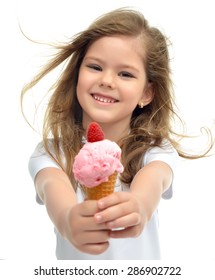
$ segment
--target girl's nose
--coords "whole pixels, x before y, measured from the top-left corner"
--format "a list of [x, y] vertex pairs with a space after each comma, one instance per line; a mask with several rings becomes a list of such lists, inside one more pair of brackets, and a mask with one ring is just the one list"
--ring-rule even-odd
[[114, 76], [113, 73], [112, 73], [108, 71], [107, 72], [103, 71], [105, 72], [102, 72], [100, 83], [100, 86], [111, 88], [114, 88], [115, 86]]

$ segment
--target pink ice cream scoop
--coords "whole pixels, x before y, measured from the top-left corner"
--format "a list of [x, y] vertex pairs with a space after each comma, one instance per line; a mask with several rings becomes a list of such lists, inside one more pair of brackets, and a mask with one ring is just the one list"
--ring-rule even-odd
[[[121, 155], [121, 148], [114, 142], [106, 139], [102, 139], [101, 132], [100, 134], [94, 131], [98, 124], [93, 123], [93, 133], [91, 131], [88, 136], [88, 141], [91, 140], [91, 142], [86, 142], [75, 158], [73, 167], [73, 171], [75, 179], [81, 184], [90, 188], [97, 186], [102, 183], [108, 181], [108, 177], [115, 172], [122, 173], [124, 169], [120, 161]], [[97, 139], [99, 134], [100, 141], [95, 141], [96, 137]]]
[[109, 176], [115, 172], [115, 171], [119, 173], [123, 172], [123, 167], [120, 161], [121, 154], [121, 150], [119, 146], [114, 142], [113, 142], [106, 139], [101, 141], [92, 143], [86, 143], [75, 158], [73, 169], [75, 179], [79, 181], [79, 183], [84, 185], [88, 187], [94, 187], [98, 185], [103, 182], [107, 182]]

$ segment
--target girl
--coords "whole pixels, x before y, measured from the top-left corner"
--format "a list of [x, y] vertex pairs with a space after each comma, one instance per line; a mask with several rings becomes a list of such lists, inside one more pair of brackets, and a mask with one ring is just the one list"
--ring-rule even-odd
[[[56, 254], [58, 259], [160, 259], [157, 207], [161, 198], [170, 198], [172, 194], [172, 180], [179, 156], [188, 157], [180, 150], [171, 128], [171, 120], [175, 115], [169, 64], [167, 41], [164, 35], [157, 29], [150, 26], [142, 14], [136, 11], [127, 9], [118, 9], [100, 17], [86, 30], [78, 34], [68, 44], [57, 46], [59, 52], [33, 81], [24, 87], [21, 97], [47, 74], [63, 62], [67, 62], [61, 75], [53, 87], [53, 93], [49, 101], [44, 121], [43, 142], [38, 145], [29, 162], [29, 169], [36, 187], [38, 201], [46, 206], [47, 211], [55, 227], [57, 242]], [[75, 181], [72, 171], [74, 158], [82, 146], [87, 126], [92, 121], [97, 121], [101, 126], [107, 139], [117, 142], [122, 149], [122, 162], [125, 170], [118, 180], [113, 194], [98, 201], [84, 201], [80, 188]]]

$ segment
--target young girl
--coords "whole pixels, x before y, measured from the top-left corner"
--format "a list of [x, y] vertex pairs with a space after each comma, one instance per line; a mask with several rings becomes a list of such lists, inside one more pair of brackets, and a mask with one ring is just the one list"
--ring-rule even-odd
[[[137, 11], [126, 9], [118, 9], [100, 17], [86, 30], [78, 34], [68, 44], [57, 46], [59, 52], [54, 58], [33, 81], [24, 87], [22, 96], [35, 85], [47, 74], [63, 62], [67, 62], [61, 75], [53, 87], [53, 93], [49, 101], [44, 121], [43, 142], [38, 145], [30, 159], [29, 166], [30, 173], [35, 183], [38, 201], [46, 206], [47, 211], [55, 227], [57, 241], [56, 254], [58, 259], [160, 259], [157, 207], [161, 198], [171, 198], [174, 173], [179, 156], [187, 157], [179, 148], [171, 128], [171, 121], [175, 114], [172, 93], [172, 85], [170, 77], [169, 59], [167, 41], [164, 35], [156, 28], [150, 27], [143, 15]], [[101, 126], [107, 139], [117, 142], [122, 150], [122, 162], [124, 166], [124, 172], [118, 179], [114, 193], [97, 201], [91, 200], [85, 201], [79, 186], [75, 181], [72, 170], [74, 158], [84, 143], [86, 128], [91, 121], [97, 121]]]

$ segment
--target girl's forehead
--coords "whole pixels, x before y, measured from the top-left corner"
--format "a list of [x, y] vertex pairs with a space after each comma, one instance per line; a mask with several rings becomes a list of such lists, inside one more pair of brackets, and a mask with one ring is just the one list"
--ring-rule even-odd
[[118, 39], [125, 42], [125, 43], [129, 42], [129, 41], [134, 43], [135, 44], [140, 44], [141, 42], [140, 36], [133, 36], [118, 34], [112, 34], [114, 35], [104, 36], [103, 36], [93, 41], [95, 42], [91, 43], [93, 44], [99, 41], [104, 40], [102, 41], [106, 40], [107, 41], [116, 39], [114, 40], [117, 40]]
[[109, 51], [119, 48], [120, 50], [120, 48], [124, 49], [126, 48], [131, 50], [129, 51], [137, 52], [142, 56], [144, 56], [144, 46], [141, 36], [135, 36], [118, 35], [114, 35], [110, 36], [105, 36], [101, 37], [93, 42], [92, 43], [89, 47], [87, 51], [87, 52], [98, 47], [98, 51], [104, 49], [99, 47], [107, 47], [111, 50]]
[[145, 66], [144, 51], [141, 43], [139, 37], [123, 36], [106, 36], [98, 39], [90, 46], [85, 55], [84, 60], [92, 60], [97, 61], [113, 67], [120, 67], [124, 66], [135, 69], [139, 72], [145, 72]]

